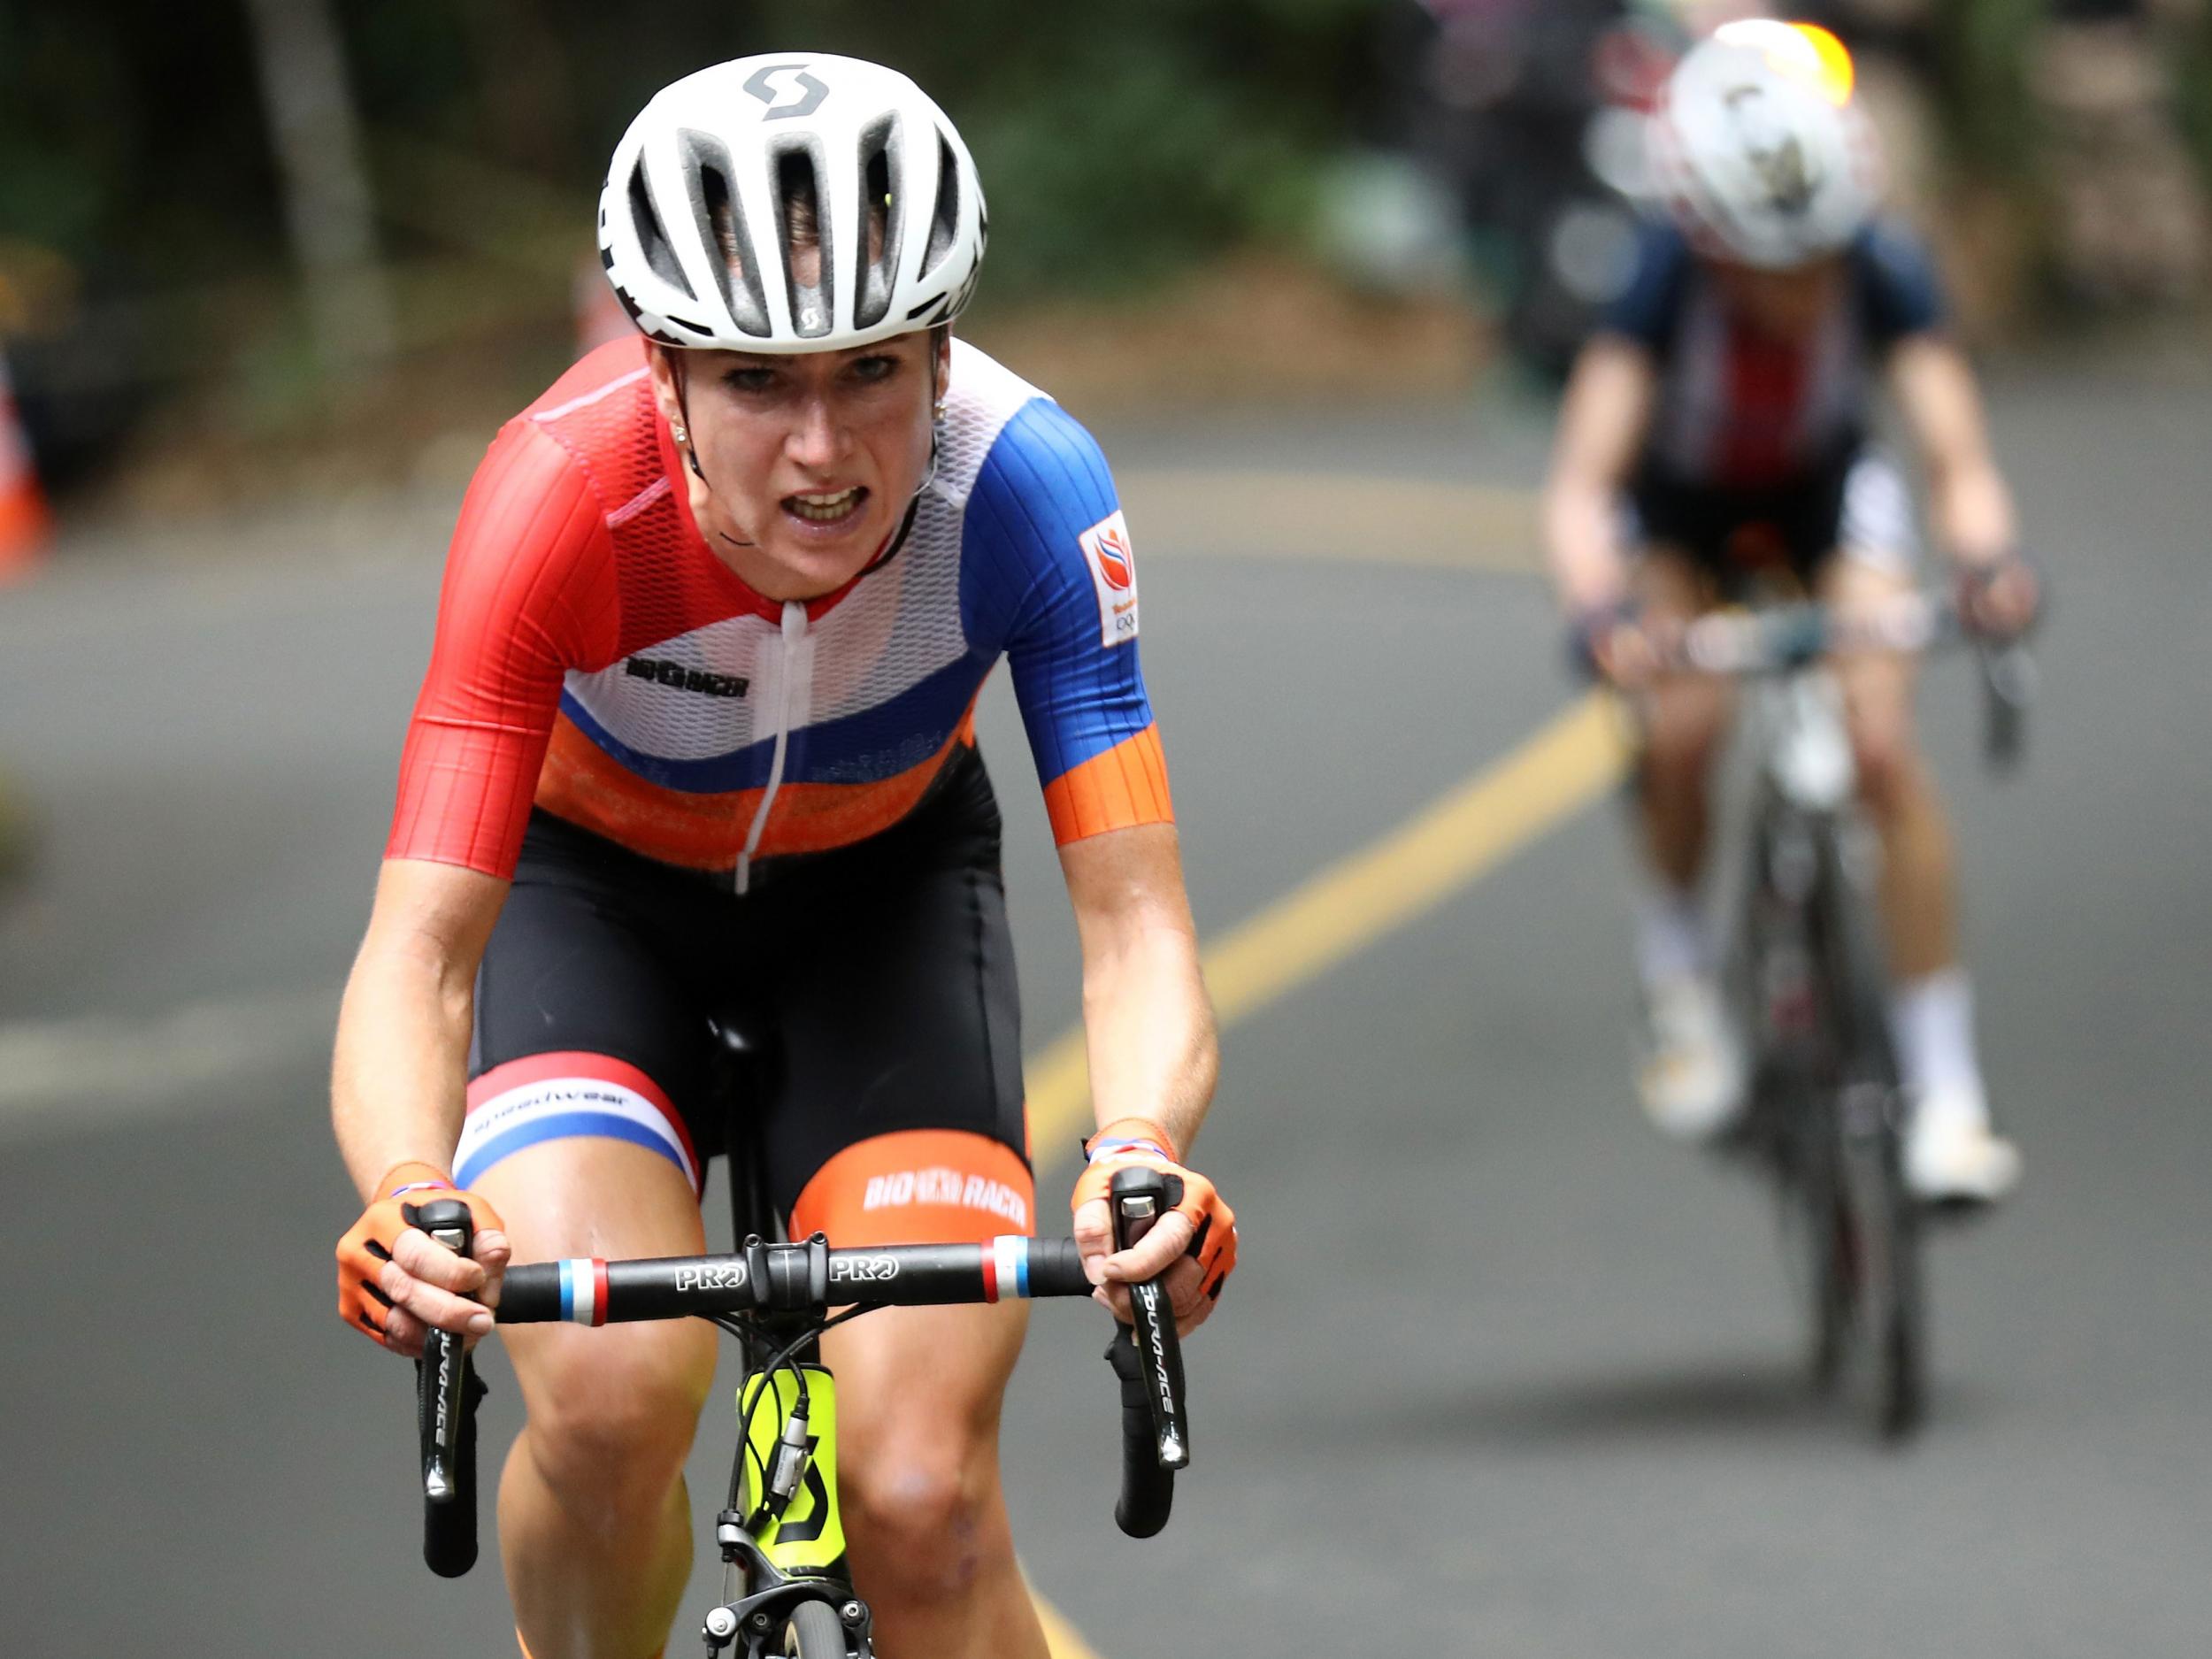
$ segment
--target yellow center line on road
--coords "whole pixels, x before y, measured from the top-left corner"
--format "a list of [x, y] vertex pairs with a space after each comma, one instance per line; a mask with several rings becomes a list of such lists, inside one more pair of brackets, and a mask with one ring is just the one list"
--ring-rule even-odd
[[[1594, 693], [1579, 699], [1505, 757], [1486, 766], [1400, 827], [1323, 872], [1207, 948], [1201, 958], [1219, 1023], [1225, 1028], [1314, 979], [1390, 933], [1432, 910], [1595, 801], [1621, 780], [1629, 752], [1611, 700]], [[1027, 1092], [1032, 1145], [1063, 1146], [1088, 1129], [1089, 1087], [1083, 1029], [1078, 1025], [1048, 1045], [1028, 1067]], [[1032, 1588], [1054, 1659], [1100, 1659], [1080, 1634]]]
[[1076, 1629], [1033, 1587], [1031, 1594], [1045, 1634], [1052, 1659], [1100, 1659], [1098, 1655]]
[[[1441, 903], [1601, 795], [1621, 779], [1628, 753], [1612, 702], [1594, 693], [1578, 700], [1504, 758], [1493, 763], [1382, 839], [1328, 868], [1202, 950], [1202, 964], [1218, 1020], [1225, 1028], [1310, 981], [1384, 936]], [[1089, 1088], [1083, 1032], [1079, 1024], [1048, 1046], [1027, 1068], [1032, 1145], [1060, 1147], [1086, 1131]]]

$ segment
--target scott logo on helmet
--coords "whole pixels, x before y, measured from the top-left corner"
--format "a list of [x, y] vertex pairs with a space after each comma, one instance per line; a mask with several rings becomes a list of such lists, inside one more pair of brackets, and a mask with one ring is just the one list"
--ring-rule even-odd
[[[806, 71], [804, 64], [795, 63], [764, 65], [744, 81], [744, 90], [768, 106], [762, 119], [803, 118], [815, 112], [828, 94], [828, 87]], [[798, 95], [796, 102], [780, 102], [787, 94], [773, 84], [772, 77], [788, 73], [796, 75], [796, 85], [787, 89]]]

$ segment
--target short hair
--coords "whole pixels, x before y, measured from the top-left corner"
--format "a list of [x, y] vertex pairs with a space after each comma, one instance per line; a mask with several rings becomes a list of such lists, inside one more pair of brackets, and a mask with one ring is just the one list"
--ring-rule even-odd
[[[791, 153], [780, 159], [777, 181], [784, 211], [786, 240], [795, 268], [793, 280], [812, 287], [819, 267], [811, 258], [820, 249], [820, 208], [814, 170], [804, 153]], [[712, 189], [719, 176], [709, 172], [709, 216], [721, 256], [733, 271], [743, 273], [746, 251], [738, 238], [736, 207], [726, 190]], [[868, 208], [868, 259], [871, 264], [881, 257], [888, 230], [888, 196], [871, 176]], [[796, 269], [802, 258], [815, 265], [813, 270]]]

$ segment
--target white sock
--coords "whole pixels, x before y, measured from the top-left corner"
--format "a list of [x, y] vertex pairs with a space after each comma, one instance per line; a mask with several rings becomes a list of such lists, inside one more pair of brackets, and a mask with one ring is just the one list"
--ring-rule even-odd
[[1963, 969], [1954, 965], [1895, 987], [1891, 999], [1890, 1019], [1902, 1085], [1917, 1096], [1935, 1093], [1978, 1100], [1982, 1094], [1982, 1080], [1973, 1036], [1973, 1001], [1970, 979]]
[[1642, 981], [1647, 988], [1685, 976], [1701, 976], [1708, 972], [1711, 957], [1708, 922], [1696, 894], [1659, 886], [1646, 887], [1637, 898], [1637, 960]]

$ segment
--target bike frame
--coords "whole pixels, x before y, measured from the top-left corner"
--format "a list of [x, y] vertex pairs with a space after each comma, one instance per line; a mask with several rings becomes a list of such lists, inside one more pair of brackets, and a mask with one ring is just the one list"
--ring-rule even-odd
[[[800, 1349], [781, 1365], [751, 1363], [752, 1340], [783, 1348], [772, 1326], [763, 1321], [749, 1340], [749, 1364], [736, 1397], [740, 1432], [732, 1476], [733, 1504], [717, 1517], [716, 1537], [725, 1564], [724, 1602], [706, 1615], [703, 1629], [709, 1654], [719, 1654], [741, 1639], [748, 1659], [759, 1659], [799, 1602], [814, 1599], [833, 1607], [861, 1659], [872, 1654], [869, 1610], [853, 1591], [845, 1565], [845, 1539], [838, 1501], [835, 1392], [833, 1374], [810, 1356], [814, 1344], [804, 1325], [794, 1332]], [[787, 1498], [771, 1488], [780, 1465], [794, 1471]]]
[[1896, 1435], [1914, 1425], [1920, 1411], [1922, 1357], [1916, 1216], [1901, 1181], [1903, 1106], [1886, 1025], [1886, 981], [1870, 930], [1878, 852], [1853, 805], [1855, 777], [1835, 677], [1816, 662], [1753, 680], [1748, 715], [1761, 772], [1739, 957], [1746, 1030], [1757, 1035], [1752, 1117], [1747, 1135], [1777, 1174], [1792, 1223], [1801, 1229], [1814, 1328], [1816, 1376], [1824, 1386], [1835, 1380], [1855, 1325], [1877, 1341], [1884, 1430]]

